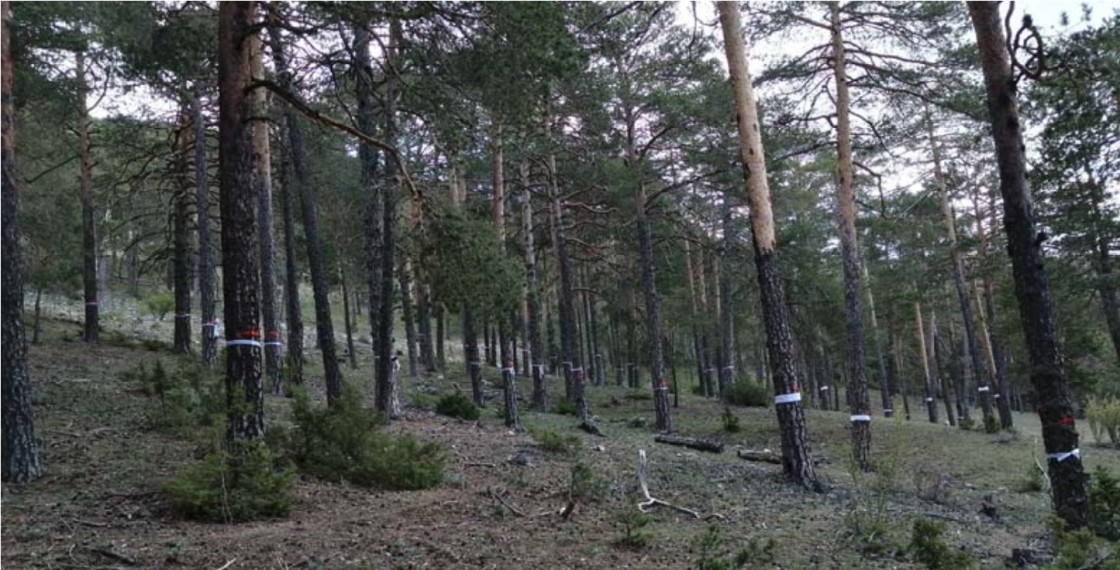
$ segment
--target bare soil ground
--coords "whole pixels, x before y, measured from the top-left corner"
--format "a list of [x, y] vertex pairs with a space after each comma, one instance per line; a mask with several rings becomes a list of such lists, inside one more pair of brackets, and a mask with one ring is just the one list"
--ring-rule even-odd
[[[1019, 491], [1041, 448], [1036, 441], [1037, 419], [1019, 413], [1017, 433], [983, 434], [923, 422], [916, 407], [914, 421], [875, 419], [873, 451], [881, 466], [876, 474], [854, 474], [847, 464], [847, 414], [808, 410], [809, 431], [828, 491], [817, 495], [785, 483], [779, 466], [739, 460], [736, 448], [778, 450], [778, 432], [772, 409], [734, 409], [744, 429], [734, 434], [722, 432], [718, 404], [683, 392], [675, 420], [682, 435], [723, 440], [729, 447], [719, 455], [654, 443], [651, 429], [637, 424], [652, 425], [652, 403], [620, 387], [591, 388], [588, 396], [606, 437], [583, 434], [571, 416], [529, 413], [523, 397], [523, 424], [581, 437], [580, 452], [556, 455], [540, 448], [528, 433], [513, 433], [502, 426], [497, 397], [476, 423], [459, 421], [414, 408], [391, 428], [442, 444], [448, 455], [446, 482], [433, 489], [416, 492], [386, 492], [303, 478], [296, 483], [292, 513], [287, 519], [230, 525], [187, 522], [171, 517], [159, 488], [178, 468], [196, 460], [196, 445], [188, 439], [149, 429], [157, 405], [120, 376], [141, 361], [173, 364], [176, 358], [165, 352], [105, 344], [89, 347], [75, 340], [75, 324], [52, 321], [45, 327], [42, 344], [30, 348], [37, 428], [46, 476], [25, 489], [3, 489], [2, 563], [8, 568], [695, 568], [701, 553], [696, 539], [713, 523], [723, 531], [722, 552], [736, 552], [752, 540], [774, 540], [773, 560], [759, 557], [748, 568], [916, 568], [903, 551], [915, 517], [933, 518], [947, 523], [946, 542], [972, 556], [982, 568], [1002, 568], [1012, 549], [1043, 545], [1049, 506], [1045, 493]], [[717, 518], [707, 521], [659, 506], [653, 510], [652, 542], [641, 550], [617, 546], [622, 531], [614, 515], [636, 501], [638, 449], [649, 453], [649, 489], [654, 496]], [[558, 513], [566, 504], [571, 468], [586, 463], [606, 485], [600, 501], [581, 503], [565, 521]], [[1119, 451], [1091, 445], [1087, 432], [1082, 445], [1086, 465], [1120, 469]], [[446, 392], [456, 383], [442, 377], [404, 382], [408, 391], [424, 383]], [[269, 397], [269, 421], [285, 421], [287, 401]], [[996, 507], [997, 518], [980, 513], [985, 503]], [[517, 454], [531, 458], [527, 466], [510, 461]], [[370, 376], [366, 362], [351, 378]], [[857, 522], [876, 532], [855, 532]], [[522, 394], [528, 395], [528, 381], [520, 380]], [[868, 540], [884, 547], [866, 548]]]

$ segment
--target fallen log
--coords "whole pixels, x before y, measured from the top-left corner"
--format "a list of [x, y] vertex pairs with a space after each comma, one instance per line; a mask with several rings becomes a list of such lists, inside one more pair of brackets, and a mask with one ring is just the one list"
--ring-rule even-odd
[[667, 435], [655, 435], [655, 442], [679, 446], [683, 446], [702, 451], [717, 453], [721, 453], [724, 447], [724, 443], [716, 441], [682, 437]]
[[736, 452], [739, 458], [749, 461], [762, 462], [781, 465], [782, 459], [780, 455], [769, 451], [760, 451], [740, 449]]

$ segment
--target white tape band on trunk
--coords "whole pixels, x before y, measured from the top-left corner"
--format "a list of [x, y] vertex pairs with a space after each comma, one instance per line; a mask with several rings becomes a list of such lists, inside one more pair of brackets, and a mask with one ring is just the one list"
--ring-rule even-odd
[[850, 415], [850, 422], [871, 422], [871, 416], [869, 415]]
[[276, 341], [270, 341], [263, 344], [266, 346], [282, 346], [282, 342]]
[[935, 400], [931, 397], [927, 397], [926, 399], [925, 397], [925, 402], [930, 403], [934, 401]]
[[988, 392], [990, 389], [990, 387], [988, 386], [980, 386], [978, 389], [979, 392]]
[[1061, 462], [1071, 457], [1080, 458], [1080, 451], [1077, 447], [1071, 451], [1047, 454], [1048, 459], [1057, 461]]
[[510, 368], [506, 367], [508, 368], [503, 368], [502, 371], [503, 375], [505, 373], [514, 374], [515, 372], [513, 368]]
[[786, 394], [779, 395], [775, 397], [775, 404], [787, 404], [799, 402], [801, 401], [801, 395], [798, 391], [794, 393]]
[[827, 386], [822, 386], [820, 389], [821, 392], [830, 390], [830, 386], [829, 386], [825, 385]]
[[246, 339], [234, 339], [226, 342], [226, 347], [235, 346], [250, 346], [259, 348], [263, 345], [259, 341]]

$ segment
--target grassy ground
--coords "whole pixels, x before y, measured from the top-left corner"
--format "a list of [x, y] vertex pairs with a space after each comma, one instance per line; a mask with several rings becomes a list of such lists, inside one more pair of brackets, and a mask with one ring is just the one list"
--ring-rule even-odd
[[[87, 346], [77, 341], [76, 324], [51, 320], [44, 330], [43, 343], [31, 349], [37, 425], [47, 475], [27, 489], [4, 489], [3, 563], [14, 568], [76, 568], [134, 566], [153, 568], [285, 568], [695, 568], [702, 554], [698, 540], [712, 524], [722, 530], [721, 553], [773, 540], [773, 557], [757, 555], [747, 568], [917, 568], [903, 553], [914, 518], [931, 518], [947, 523], [946, 542], [970, 555], [983, 568], [1001, 568], [1013, 549], [1042, 544], [1049, 507], [1045, 492], [1020, 492], [1040, 450], [1036, 417], [1016, 415], [1017, 432], [990, 435], [916, 421], [875, 419], [873, 452], [880, 469], [874, 474], [856, 474], [847, 465], [847, 413], [807, 410], [809, 433], [828, 492], [815, 495], [786, 484], [778, 466], [738, 460], [734, 449], [779, 449], [777, 426], [771, 409], [734, 409], [742, 430], [724, 433], [718, 404], [683, 392], [674, 419], [682, 435], [723, 440], [730, 448], [718, 455], [654, 443], [651, 428], [654, 413], [645, 392], [616, 387], [590, 388], [588, 398], [606, 437], [584, 435], [570, 416], [527, 412], [522, 397], [524, 425], [579, 437], [579, 450], [568, 454], [544, 451], [528, 433], [512, 433], [502, 425], [497, 394], [479, 422], [452, 420], [415, 408], [391, 428], [443, 445], [450, 465], [443, 485], [420, 492], [381, 492], [302, 478], [296, 485], [293, 512], [287, 519], [235, 525], [193, 523], [172, 518], [158, 489], [181, 466], [196, 461], [197, 445], [191, 438], [150, 429], [159, 407], [120, 376], [126, 369], [159, 359], [173, 369], [176, 357], [139, 346]], [[712, 517], [706, 521], [662, 507], [654, 508], [650, 543], [642, 549], [617, 546], [623, 530], [616, 518], [636, 503], [638, 449], [649, 453], [649, 490], [656, 497]], [[566, 520], [557, 513], [566, 505], [572, 467], [579, 462], [589, 466], [603, 486], [597, 501], [580, 502]], [[1082, 446], [1085, 464], [1120, 470], [1120, 452], [1084, 442]], [[423, 384], [445, 392], [468, 388], [458, 373], [418, 380], [404, 379], [406, 394]], [[268, 397], [268, 422], [286, 422], [287, 401]], [[372, 375], [368, 359], [347, 377], [361, 382]], [[321, 381], [312, 355], [312, 394], [321, 399]], [[979, 512], [984, 503], [995, 505], [998, 520]], [[529, 466], [509, 462], [517, 454], [529, 454]], [[521, 380], [519, 393], [528, 396], [529, 382]], [[554, 381], [551, 392], [561, 395], [563, 386]]]

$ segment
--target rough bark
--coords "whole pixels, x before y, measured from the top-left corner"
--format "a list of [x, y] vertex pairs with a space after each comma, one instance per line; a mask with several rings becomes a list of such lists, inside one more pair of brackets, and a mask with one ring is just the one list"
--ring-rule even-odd
[[264, 435], [263, 394], [261, 387], [261, 336], [259, 331], [256, 196], [251, 126], [252, 104], [248, 93], [251, 77], [249, 30], [254, 21], [255, 4], [251, 2], [230, 2], [219, 5], [219, 121], [220, 195], [224, 314], [227, 350], [226, 371], [229, 443], [256, 439]]
[[951, 207], [949, 194], [941, 166], [940, 149], [936, 142], [931, 115], [927, 106], [925, 113], [927, 132], [934, 164], [934, 177], [938, 188], [940, 208], [946, 231], [952, 266], [952, 274], [965, 331], [965, 338], [967, 343], [973, 375], [976, 379], [979, 400], [983, 414], [986, 425], [992, 415], [990, 395], [990, 379], [983, 369], [980, 358], [979, 346], [964, 269], [962, 254], [958, 246], [955, 225], [955, 216]]
[[358, 366], [356, 356], [356, 352], [353, 337], [352, 315], [350, 309], [350, 300], [348, 283], [342, 263], [339, 263], [339, 280], [342, 291], [344, 320], [344, 325], [349, 363], [352, 370], [356, 370]]
[[734, 243], [735, 237], [733, 232], [730, 197], [725, 195], [722, 216], [722, 225], [723, 235], [719, 252], [719, 290], [720, 308], [719, 317], [720, 323], [721, 357], [719, 375], [719, 392], [720, 400], [725, 403], [729, 400], [731, 387], [735, 380], [734, 351], [735, 341], [733, 327], [731, 270], [731, 249]]
[[189, 125], [189, 110], [183, 109], [181, 116], [183, 129], [176, 138], [176, 178], [177, 186], [173, 200], [174, 207], [173, 226], [173, 288], [174, 294], [173, 352], [179, 354], [188, 354], [191, 349], [191, 293], [189, 217], [188, 209], [191, 192], [189, 165], [189, 139], [186, 130]]
[[194, 154], [194, 184], [198, 239], [198, 284], [201, 325], [200, 336], [200, 350], [202, 363], [209, 368], [217, 361], [217, 343], [215, 311], [214, 263], [211, 242], [212, 234], [210, 213], [205, 128], [205, 121], [202, 112], [201, 94], [196, 86], [191, 98], [191, 111], [193, 128]]
[[842, 36], [839, 3], [830, 3], [833, 71], [836, 85], [838, 204], [838, 221], [843, 274], [844, 299], [847, 340], [846, 356], [853, 451], [854, 460], [862, 470], [870, 470], [870, 446], [871, 440], [870, 417], [871, 409], [867, 385], [862, 325], [860, 286], [861, 277], [855, 220], [856, 216], [853, 182], [853, 163], [850, 118], [850, 96], [846, 70], [844, 41]]
[[776, 405], [782, 444], [782, 464], [785, 475], [805, 488], [818, 489], [819, 485], [811, 457], [804, 415], [799, 399], [799, 383], [795, 370], [795, 358], [790, 319], [778, 261], [778, 253], [757, 110], [742, 38], [737, 3], [719, 2], [718, 7], [737, 115], [740, 155], [746, 181], [746, 196], [751, 218], [752, 238], [761, 296], [763, 318], [772, 370], [775, 394], [783, 399]]
[[88, 85], [85, 53], [80, 51], [76, 53], [76, 75], [78, 94], [78, 108], [77, 127], [79, 150], [79, 196], [81, 204], [83, 245], [83, 268], [82, 273], [85, 308], [84, 329], [84, 340], [88, 343], [98, 343], [99, 329], [99, 297], [97, 277], [97, 248], [94, 203], [91, 184], [92, 174], [89, 133], [90, 119], [87, 104]]
[[[307, 152], [300, 118], [296, 109], [288, 104], [283, 112], [293, 175], [293, 185], [299, 200], [307, 248], [308, 266], [312, 282], [318, 344], [322, 354], [328, 402], [335, 402], [341, 395], [342, 376], [337, 357], [329, 295], [329, 285], [316, 206], [315, 191], [311, 184]], [[280, 88], [288, 91], [292, 91], [292, 82], [284, 47], [278, 27], [270, 27], [274, 63]]]
[[430, 293], [421, 271], [417, 271], [416, 280], [418, 324], [419, 326], [418, 337], [420, 360], [425, 370], [429, 373], [433, 373], [438, 370], [434, 351], [433, 336], [431, 324], [432, 317]]
[[931, 360], [931, 372], [934, 384], [940, 387], [948, 424], [952, 426], [957, 426], [957, 418], [954, 408], [954, 404], [956, 400], [956, 393], [955, 386], [960, 386], [957, 375], [956, 367], [945, 366], [945, 344], [938, 331], [935, 314], [931, 312], [929, 322], [928, 343], [933, 356]]
[[[265, 382], [273, 393], [279, 393], [281, 388], [280, 367], [282, 345], [278, 323], [276, 301], [275, 247], [273, 233], [272, 183], [271, 169], [270, 123], [263, 120], [254, 120], [252, 126], [254, 171], [254, 179], [258, 200], [258, 220], [260, 267], [260, 289], [261, 315], [264, 338], [264, 368]], [[252, 71], [255, 78], [265, 77], [263, 57], [264, 40], [256, 37], [252, 42]], [[253, 115], [258, 118], [267, 117], [269, 113], [267, 95], [265, 89], [257, 89], [252, 93]]]
[[541, 336], [541, 306], [536, 261], [536, 252], [534, 242], [532, 202], [532, 194], [529, 187], [529, 166], [527, 162], [523, 162], [520, 170], [521, 182], [523, 190], [522, 209], [522, 216], [525, 252], [525, 264], [527, 280], [526, 294], [527, 306], [527, 343], [533, 381], [533, 390], [532, 397], [533, 409], [539, 412], [547, 412], [549, 408], [548, 387], [545, 378], [542, 358], [544, 354]]
[[[397, 215], [396, 208], [398, 177], [396, 161], [387, 160], [383, 180], [382, 198], [381, 257], [379, 322], [376, 350], [379, 358], [375, 360], [377, 371], [375, 398], [376, 409], [393, 417], [392, 394], [396, 393], [395, 380], [392, 371], [394, 306], [393, 299], [394, 277], [394, 262], [396, 243], [395, 231]], [[383, 120], [383, 140], [390, 145], [396, 145], [397, 129], [397, 101], [400, 95], [399, 76], [395, 73], [390, 73], [387, 78]], [[401, 37], [401, 23], [394, 17], [389, 24], [390, 37], [386, 55], [387, 68], [394, 68]]]
[[35, 437], [30, 373], [27, 364], [27, 350], [23, 310], [23, 294], [24, 290], [18, 188], [18, 180], [15, 169], [14, 122], [12, 67], [10, 48], [10, 2], [4, 1], [0, 7], [0, 19], [2, 23], [2, 67], [0, 81], [0, 138], [2, 142], [2, 183], [0, 187], [0, 216], [2, 220], [2, 254], [0, 260], [2, 283], [0, 326], [2, 333], [2, 399], [2, 481], [20, 485], [29, 483], [42, 475], [38, 445]]
[[464, 358], [472, 392], [472, 400], [475, 405], [481, 407], [485, 405], [482, 383], [480, 355], [478, 345], [477, 328], [473, 311], [469, 308], [463, 308], [461, 317], [464, 352]]
[[[284, 380], [290, 384], [299, 385], [303, 384], [303, 328], [302, 311], [299, 295], [299, 276], [296, 264], [296, 246], [294, 214], [295, 206], [295, 198], [289, 180], [287, 167], [279, 169], [281, 197], [281, 212], [284, 235], [285, 279], [284, 291], [287, 332], [287, 345]], [[282, 143], [280, 153], [288, 154]], [[282, 127], [282, 130], [286, 136], [286, 128]], [[282, 141], [288, 137], [281, 136]]]
[[[370, 329], [371, 345], [373, 349], [375, 397], [377, 393], [376, 382], [378, 371], [377, 365], [380, 359], [380, 310], [382, 305], [381, 282], [382, 260], [384, 256], [383, 243], [383, 214], [384, 202], [382, 196], [384, 189], [378, 178], [378, 152], [368, 145], [360, 145], [359, 150], [359, 160], [361, 164], [361, 186], [366, 197], [364, 211], [364, 241], [369, 308], [368, 314]], [[365, 25], [355, 25], [354, 30], [355, 65], [357, 74], [356, 93], [358, 104], [356, 119], [359, 130], [370, 136], [377, 134], [377, 116], [374, 81], [370, 56], [370, 34]]]
[[1000, 190], [1004, 204], [1004, 223], [1019, 309], [1030, 358], [1031, 380], [1039, 401], [1038, 407], [1052, 488], [1052, 499], [1057, 514], [1072, 528], [1082, 528], [1090, 523], [1091, 513], [1086, 490], [1086, 477], [1080, 457], [1070, 388], [1060, 353], [1048, 278], [1041, 246], [1043, 238], [1036, 228], [1026, 178], [1026, 160], [1012, 69], [1007, 51], [997, 4], [984, 2], [968, 2], [969, 10], [976, 36], [987, 94], [987, 100], [1000, 177]]
[[921, 361], [924, 378], [925, 396], [925, 403], [928, 413], [928, 418], [931, 423], [938, 423], [938, 414], [936, 400], [936, 388], [931, 374], [930, 365], [930, 355], [925, 338], [922, 313], [920, 303], [915, 303], [916, 323], [916, 335], [918, 340], [919, 350], [919, 360]]
[[660, 300], [657, 293], [652, 238], [649, 220], [645, 210], [645, 190], [639, 192], [637, 226], [639, 234], [639, 246], [641, 261], [641, 279], [646, 308], [646, 324], [649, 341], [651, 383], [654, 396], [655, 426], [658, 431], [668, 433], [673, 432], [667, 379], [665, 373], [664, 354], [663, 345], [660, 341], [661, 337], [661, 327]]
[[417, 339], [416, 324], [414, 319], [412, 295], [411, 266], [406, 255], [402, 253], [400, 262], [399, 281], [402, 316], [405, 325], [408, 362], [410, 378], [418, 378], [419, 374], [417, 351]]

